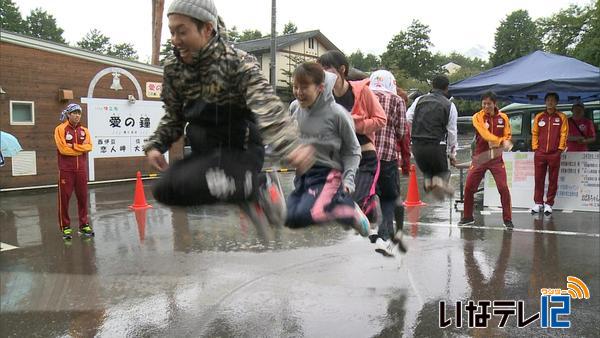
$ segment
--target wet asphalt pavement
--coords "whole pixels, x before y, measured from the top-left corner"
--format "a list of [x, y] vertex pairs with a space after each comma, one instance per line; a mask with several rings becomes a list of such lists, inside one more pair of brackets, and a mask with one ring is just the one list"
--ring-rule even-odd
[[[451, 201], [435, 202], [422, 195], [428, 206], [406, 210], [404, 233], [409, 253], [391, 258], [380, 256], [368, 241], [337, 225], [316, 226], [294, 230], [283, 228], [256, 229], [234, 206], [221, 205], [184, 209], [173, 209], [157, 204], [150, 195], [151, 181], [145, 181], [146, 195], [153, 208], [137, 214], [127, 208], [133, 202], [134, 183], [90, 186], [91, 222], [96, 232], [95, 239], [85, 240], [76, 236], [69, 246], [64, 244], [57, 226], [55, 189], [0, 194], [0, 241], [4, 243], [0, 258], [0, 335], [14, 337], [92, 337], [156, 337], [337, 337], [540, 336], [598, 337], [600, 333], [600, 213], [564, 213], [557, 211], [552, 217], [533, 217], [524, 210], [514, 210], [515, 231], [504, 231], [500, 212], [494, 209], [476, 213], [477, 225], [464, 228], [455, 226], [460, 216], [453, 210]], [[592, 298], [571, 300], [571, 315], [561, 317], [571, 321], [571, 329], [541, 328], [539, 320], [524, 328], [518, 328], [515, 316], [510, 316], [505, 328], [498, 328], [499, 317], [493, 316], [486, 329], [467, 328], [467, 314], [463, 311], [463, 327], [439, 328], [439, 301], [446, 301], [447, 317], [452, 317], [455, 302], [473, 300], [524, 300], [526, 317], [540, 311], [540, 288], [566, 288], [567, 276], [577, 276], [587, 284]], [[285, 173], [282, 178], [286, 192], [290, 192], [293, 173]], [[71, 216], [75, 219], [76, 211], [73, 199]]]

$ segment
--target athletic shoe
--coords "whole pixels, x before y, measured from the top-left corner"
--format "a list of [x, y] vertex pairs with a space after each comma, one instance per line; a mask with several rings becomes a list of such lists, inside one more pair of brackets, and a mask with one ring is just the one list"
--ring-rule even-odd
[[246, 201], [239, 204], [240, 208], [244, 213], [250, 220], [258, 229], [263, 229], [269, 226], [269, 222], [261, 205], [258, 201]]
[[392, 237], [391, 241], [396, 245], [397, 245], [400, 252], [405, 253], [407, 252], [407, 248], [402, 239], [403, 237], [403, 233], [401, 229], [398, 229], [395, 234], [394, 237]]
[[393, 257], [394, 255], [393, 251], [394, 247], [394, 243], [392, 241], [388, 240], [384, 240], [380, 238], [379, 237], [375, 243], [376, 247], [375, 251], [381, 254], [386, 257]]
[[284, 225], [287, 213], [287, 208], [285, 199], [278, 175], [276, 171], [266, 173], [266, 181], [258, 190], [258, 199], [260, 204], [269, 223], [275, 226], [282, 226]]
[[514, 226], [511, 220], [506, 220], [505, 222], [504, 220], [504, 225], [507, 229], [511, 229], [515, 227]]
[[464, 226], [473, 225], [474, 223], [474, 219], [472, 218], [467, 218], [469, 219], [463, 218], [458, 222], [458, 226]]
[[368, 236], [371, 243], [375, 244], [378, 238], [379, 238], [378, 234], [378, 230], [370, 227], [369, 230], [369, 236]]
[[91, 237], [95, 235], [95, 234], [93, 230], [89, 224], [84, 224], [80, 226], [79, 230], [79, 234], [87, 237]]
[[432, 179], [432, 184], [431, 191], [435, 198], [439, 200], [443, 200], [447, 197], [452, 197], [454, 194], [454, 188], [447, 182], [442, 178], [435, 175]]
[[549, 215], [552, 214], [552, 207], [550, 205], [546, 204], [544, 204], [544, 213], [545, 215]]
[[539, 213], [543, 211], [544, 207], [542, 204], [535, 204], [530, 210], [530, 211], [532, 214], [537, 213]]
[[425, 192], [429, 192], [431, 190], [432, 186], [432, 179], [430, 178], [424, 178], [424, 190]]
[[71, 228], [69, 227], [65, 227], [62, 231], [62, 236], [64, 240], [71, 240], [72, 238], [72, 233], [73, 233]]
[[367, 217], [363, 212], [360, 207], [357, 203], [354, 203], [355, 207], [355, 221], [353, 225], [354, 229], [363, 237], [367, 237], [369, 234], [370, 223]]

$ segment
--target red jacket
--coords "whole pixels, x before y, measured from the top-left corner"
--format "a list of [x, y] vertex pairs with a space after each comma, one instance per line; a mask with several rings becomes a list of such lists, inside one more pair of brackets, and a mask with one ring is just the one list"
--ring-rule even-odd
[[55, 128], [54, 137], [57, 148], [58, 164], [60, 171], [87, 171], [88, 165], [88, 154], [92, 149], [92, 145], [90, 141], [90, 134], [88, 129], [79, 124], [76, 126], [72, 126], [67, 120]]
[[473, 125], [476, 130], [476, 147], [473, 155], [477, 155], [490, 149], [490, 142], [493, 147], [499, 147], [502, 141], [511, 139], [511, 128], [508, 116], [498, 110], [493, 117], [484, 112], [486, 111], [481, 110], [474, 115], [472, 119]]
[[566, 115], [558, 111], [552, 114], [550, 114], [545, 111], [536, 115], [532, 123], [532, 150], [537, 152], [546, 153], [554, 153], [557, 151], [564, 151], [566, 147], [568, 132], [568, 123]]
[[[595, 126], [591, 120], [586, 118], [576, 119], [572, 117], [568, 118], [569, 126], [569, 132], [568, 136], [579, 137], [584, 137], [585, 139], [592, 138], [596, 138], [595, 130]], [[586, 144], [579, 143], [575, 141], [567, 141], [567, 151], [571, 152], [580, 151], [588, 151], [588, 145]]]
[[375, 141], [375, 132], [385, 126], [387, 121], [386, 114], [378, 99], [375, 95], [369, 88], [370, 78], [358, 81], [349, 81], [355, 98], [355, 102], [351, 112], [355, 127], [355, 130], [357, 134], [365, 135], [374, 145]]

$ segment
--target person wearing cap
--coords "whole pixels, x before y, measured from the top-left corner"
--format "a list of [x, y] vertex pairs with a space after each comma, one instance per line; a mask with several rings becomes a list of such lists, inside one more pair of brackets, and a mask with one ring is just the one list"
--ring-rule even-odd
[[[256, 225], [281, 224], [285, 221], [285, 200], [275, 174], [261, 174], [264, 158], [264, 145], [270, 145], [274, 156], [285, 159], [300, 172], [304, 172], [314, 164], [314, 147], [299, 144], [298, 131], [280, 99], [275, 95], [271, 86], [261, 74], [259, 65], [254, 57], [244, 51], [233, 48], [227, 38], [225, 27], [212, 0], [173, 0], [167, 11], [168, 23], [174, 53], [166, 59], [164, 67], [163, 89], [161, 96], [166, 111], [157, 129], [143, 147], [150, 165], [163, 173], [153, 188], [154, 197], [163, 204], [179, 206], [201, 205], [219, 202], [238, 203]], [[169, 167], [163, 155], [184, 134], [184, 130], [192, 151], [190, 155]]]
[[585, 108], [584, 103], [578, 102], [573, 105], [571, 110], [573, 114], [572, 117], [568, 118], [569, 129], [569, 133], [567, 141], [567, 151], [572, 152], [583, 152], [588, 151], [588, 144], [593, 143], [596, 137], [595, 128], [592, 120], [585, 118], [584, 113]]
[[72, 236], [71, 222], [69, 215], [69, 202], [74, 190], [77, 200], [79, 231], [81, 235], [88, 237], [93, 236], [94, 232], [89, 224], [88, 213], [88, 153], [92, 150], [91, 137], [88, 129], [81, 124], [82, 108], [77, 104], [71, 103], [62, 111], [60, 119], [62, 123], [55, 128], [54, 135], [57, 151], [59, 172], [58, 193], [58, 219], [60, 229], [65, 240], [70, 240]]
[[448, 158], [452, 165], [456, 165], [457, 130], [457, 122], [458, 112], [454, 103], [450, 101], [448, 89], [449, 79], [443, 75], [436, 75], [432, 80], [432, 90], [427, 94], [416, 98], [407, 112], [407, 120], [412, 126], [411, 132], [412, 150], [415, 160], [424, 177], [424, 188], [426, 192], [433, 192], [434, 196], [439, 199], [453, 195], [453, 188], [449, 185], [450, 175], [448, 164]]
[[[569, 127], [566, 115], [556, 109], [559, 99], [558, 93], [550, 92], [545, 95], [545, 103], [546, 107], [545, 111], [538, 113], [532, 122], [532, 149], [534, 153], [534, 206], [530, 209], [531, 213], [543, 213], [548, 215], [552, 213], [552, 208], [557, 190], [558, 186], [558, 179], [562, 152], [566, 150], [567, 144], [567, 137], [569, 133]], [[548, 189], [546, 193], [546, 200], [544, 203], [544, 194], [546, 174], [548, 172]]]

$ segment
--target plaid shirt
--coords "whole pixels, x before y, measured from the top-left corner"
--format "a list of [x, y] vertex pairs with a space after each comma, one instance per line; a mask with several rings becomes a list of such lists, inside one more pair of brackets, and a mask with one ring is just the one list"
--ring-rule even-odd
[[397, 95], [387, 92], [376, 90], [372, 91], [377, 97], [387, 115], [387, 122], [385, 126], [376, 132], [375, 139], [375, 143], [380, 160], [387, 161], [395, 161], [399, 159], [399, 154], [396, 148], [397, 141], [402, 139], [405, 133], [406, 117], [406, 105], [403, 99]]

